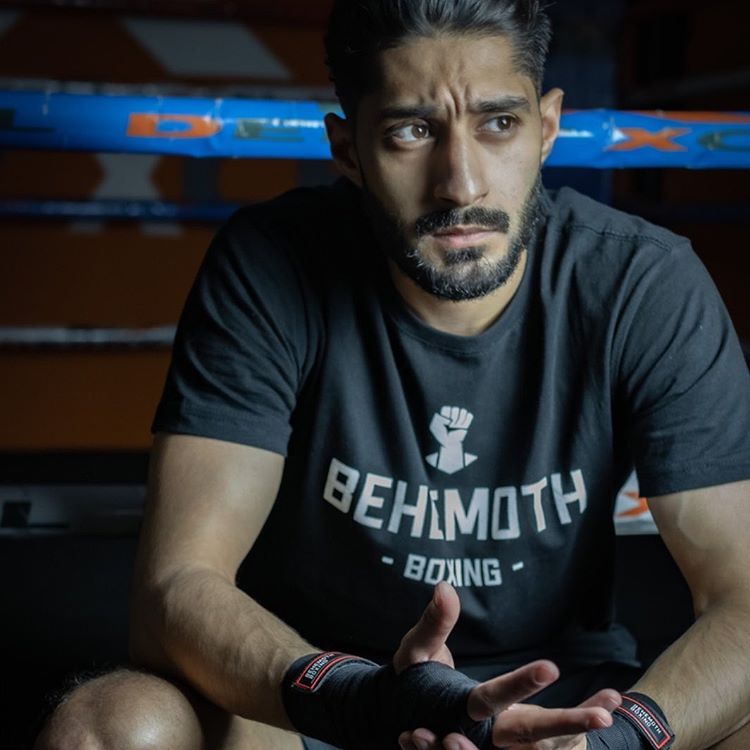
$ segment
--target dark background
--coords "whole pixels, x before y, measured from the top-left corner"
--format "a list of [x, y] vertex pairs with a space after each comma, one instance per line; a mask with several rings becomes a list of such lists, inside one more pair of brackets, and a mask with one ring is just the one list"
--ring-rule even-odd
[[[126, 659], [127, 596], [134, 549], [140, 489], [145, 479], [150, 420], [169, 357], [168, 349], [0, 348], [0, 559], [1, 613], [0, 747], [28, 747], [49, 695], [74, 671], [114, 666]], [[329, 3], [317, 0], [236, 2], [123, 2], [0, 3], [0, 86], [46, 80], [199, 87], [203, 92], [228, 85], [326, 87], [319, 41]], [[750, 98], [750, 62], [744, 37], [750, 25], [750, 6], [743, 0], [688, 1], [560, 0], [552, 8], [556, 31], [546, 81], [565, 89], [568, 108], [744, 110]], [[0, 325], [136, 326], [173, 324], [214, 226], [195, 222], [167, 229], [110, 221], [82, 227], [66, 221], [11, 218], [0, 221]], [[570, 184], [599, 199], [639, 213], [691, 238], [722, 292], [742, 340], [750, 340], [747, 249], [750, 183], [744, 171], [633, 170], [613, 172], [568, 169], [545, 171], [547, 186]], [[282, 83], [249, 72], [226, 76], [176, 73], [122, 32], [121, 17], [243, 22], [289, 68], [290, 78]], [[620, 618], [636, 632], [646, 661], [689, 624], [690, 606], [685, 586], [657, 536], [627, 536], [618, 539], [618, 601]], [[165, 159], [155, 161], [150, 178], [157, 198], [167, 200], [259, 201], [294, 185], [331, 177], [329, 164]], [[24, 485], [62, 486], [83, 484], [131, 486], [136, 513], [123, 523], [80, 524], [67, 533], [28, 528], [28, 511], [19, 501]], [[0, 198], [92, 198], [107, 171], [92, 154], [0, 152]], [[134, 197], [124, 182], [122, 197]]]

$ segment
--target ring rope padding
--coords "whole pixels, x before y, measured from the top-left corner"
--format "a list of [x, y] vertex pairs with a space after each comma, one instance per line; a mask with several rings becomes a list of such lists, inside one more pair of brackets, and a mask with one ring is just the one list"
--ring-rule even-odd
[[[342, 114], [335, 102], [171, 96], [148, 96], [0, 90], [0, 148], [72, 150], [99, 152], [167, 154], [194, 157], [312, 159], [331, 159], [323, 118], [329, 113]], [[553, 167], [624, 168], [750, 168], [750, 112], [638, 112], [597, 109], [593, 110], [570, 110], [563, 113], [559, 138], [546, 164]]]

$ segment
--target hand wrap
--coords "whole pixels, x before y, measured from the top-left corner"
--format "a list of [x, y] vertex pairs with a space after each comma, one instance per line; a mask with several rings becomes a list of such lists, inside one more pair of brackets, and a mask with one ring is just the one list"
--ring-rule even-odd
[[613, 712], [613, 725], [605, 729], [597, 730], [587, 733], [587, 750], [666, 750], [673, 744], [674, 735], [663, 713], [657, 703], [647, 696], [636, 692], [623, 693], [623, 704]]
[[387, 750], [398, 748], [398, 737], [402, 732], [424, 727], [441, 737], [453, 732], [464, 734], [480, 749], [491, 748], [492, 719], [478, 722], [468, 718], [467, 707], [469, 693], [478, 683], [446, 665], [432, 661], [415, 664], [397, 675], [391, 665], [381, 667], [367, 660], [344, 654], [329, 652], [306, 656], [294, 662], [287, 672], [282, 685], [282, 695], [286, 711], [296, 730], [303, 734], [348, 750]]

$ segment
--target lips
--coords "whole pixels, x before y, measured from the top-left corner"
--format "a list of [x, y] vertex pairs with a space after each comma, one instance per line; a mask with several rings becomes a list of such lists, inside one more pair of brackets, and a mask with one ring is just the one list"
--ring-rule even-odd
[[447, 236], [463, 236], [480, 234], [492, 232], [496, 230], [487, 227], [475, 226], [458, 226], [439, 230], [432, 233], [433, 235], [438, 237]]
[[470, 227], [454, 227], [437, 231], [432, 233], [432, 237], [440, 244], [453, 249], [457, 249], [474, 246], [488, 240], [497, 231], [488, 228], [474, 226]]

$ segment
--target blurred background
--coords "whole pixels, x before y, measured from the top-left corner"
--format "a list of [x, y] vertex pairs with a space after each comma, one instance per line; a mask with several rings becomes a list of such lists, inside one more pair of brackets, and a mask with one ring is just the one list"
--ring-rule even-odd
[[[0, 641], [3, 670], [0, 687], [0, 747], [28, 747], [49, 694], [74, 670], [106, 668], [126, 660], [127, 594], [146, 477], [151, 421], [169, 361], [169, 335], [218, 219], [113, 218], [104, 210], [88, 218], [14, 214], [11, 202], [83, 201], [95, 209], [119, 202], [168, 202], [227, 211], [234, 205], [263, 200], [295, 186], [334, 180], [330, 162], [251, 159], [196, 159], [168, 156], [0, 150]], [[0, 4], [0, 89], [253, 96], [331, 100], [321, 41], [330, 0], [56, 0]], [[750, 61], [744, 36], [750, 24], [750, 4], [736, 0], [560, 0], [550, 8], [556, 26], [546, 83], [564, 88], [567, 108], [591, 108], [750, 111]], [[722, 293], [742, 341], [750, 341], [749, 252], [750, 180], [743, 170], [602, 170], [546, 169], [546, 186], [571, 185], [597, 199], [639, 214], [690, 237]], [[621, 557], [637, 575], [621, 578], [619, 594], [620, 617], [638, 633], [646, 660], [688, 624], [688, 596], [657, 536], [635, 533], [619, 538]], [[668, 603], [635, 597], [639, 574], [648, 575]], [[0, 110], [0, 130], [14, 126], [7, 113]], [[133, 334], [125, 344], [116, 332]]]

